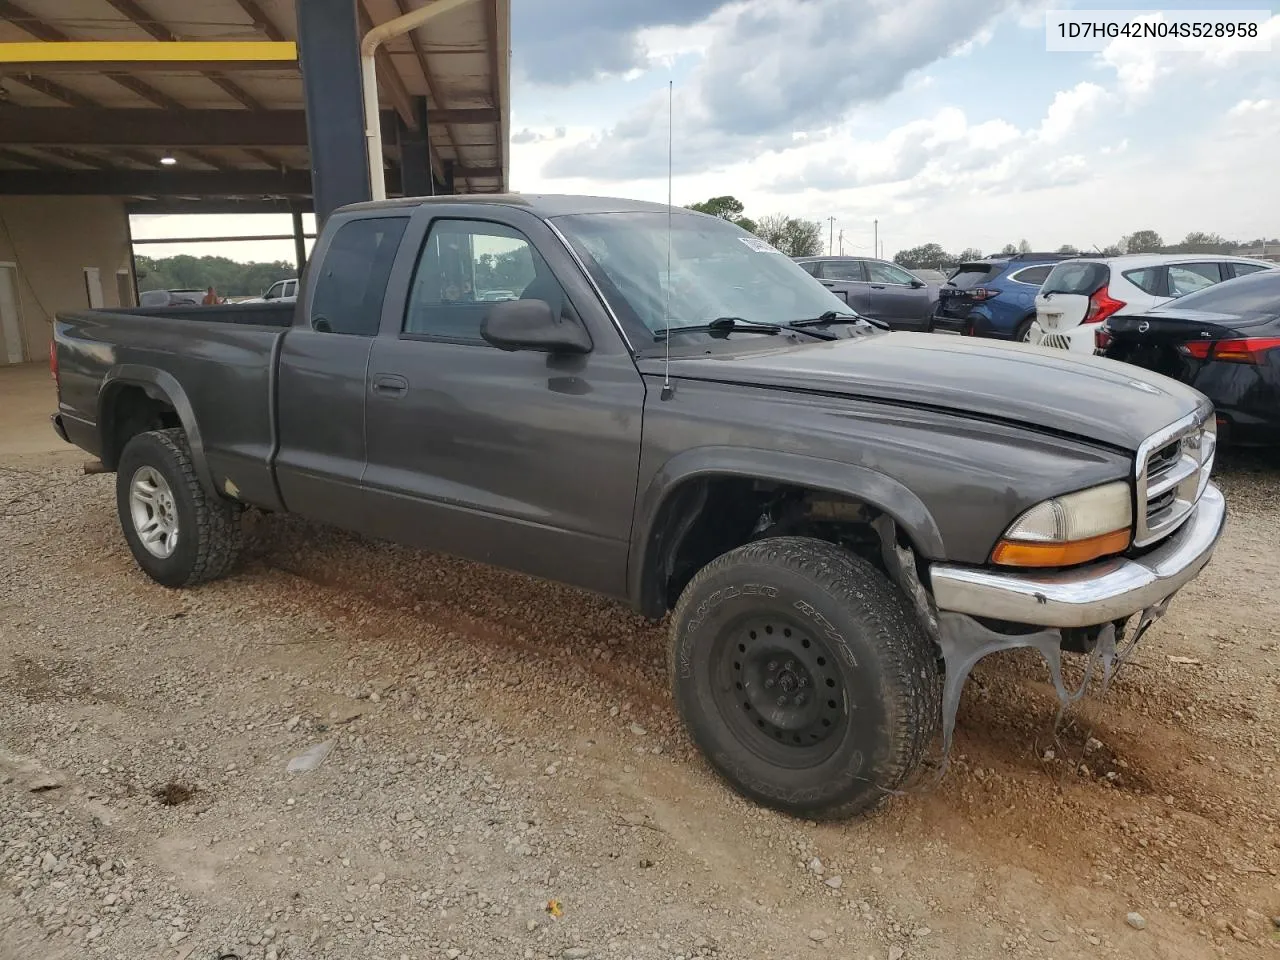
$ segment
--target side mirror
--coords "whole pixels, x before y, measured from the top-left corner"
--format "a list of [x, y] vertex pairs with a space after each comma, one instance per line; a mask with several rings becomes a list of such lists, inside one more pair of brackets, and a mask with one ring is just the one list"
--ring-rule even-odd
[[480, 335], [487, 342], [505, 351], [527, 350], [557, 354], [585, 354], [591, 351], [592, 343], [585, 329], [571, 321], [558, 319], [547, 302], [539, 299], [497, 301], [488, 311], [481, 324]]
[[917, 278], [911, 281], [910, 286], [915, 289], [925, 288], [927, 285], [925, 282]]

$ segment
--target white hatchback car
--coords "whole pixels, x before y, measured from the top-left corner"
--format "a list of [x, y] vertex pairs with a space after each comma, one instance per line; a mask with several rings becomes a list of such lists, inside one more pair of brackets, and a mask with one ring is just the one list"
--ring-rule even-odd
[[1137, 254], [1106, 258], [1076, 258], [1057, 263], [1046, 278], [1035, 301], [1036, 319], [1030, 332], [1030, 341], [1039, 345], [1092, 354], [1095, 348], [1094, 334], [1101, 322], [1121, 311], [1129, 315], [1144, 313], [1177, 297], [1248, 273], [1280, 267], [1275, 263], [1239, 257], [1198, 254]]

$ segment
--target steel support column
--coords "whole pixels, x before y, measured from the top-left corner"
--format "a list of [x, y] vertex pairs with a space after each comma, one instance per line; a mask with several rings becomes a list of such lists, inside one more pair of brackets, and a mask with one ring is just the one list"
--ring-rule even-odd
[[307, 0], [297, 3], [298, 53], [303, 77], [314, 201], [319, 226], [337, 206], [371, 199], [365, 148], [359, 43], [355, 0]]
[[306, 253], [305, 240], [301, 208], [296, 205], [291, 209], [297, 273], [300, 278], [306, 265]]
[[404, 196], [428, 196], [436, 194], [435, 179], [432, 172], [427, 107], [425, 98], [414, 99], [414, 113], [418, 122], [418, 130], [411, 129], [402, 121], [398, 123], [398, 133], [402, 187]]

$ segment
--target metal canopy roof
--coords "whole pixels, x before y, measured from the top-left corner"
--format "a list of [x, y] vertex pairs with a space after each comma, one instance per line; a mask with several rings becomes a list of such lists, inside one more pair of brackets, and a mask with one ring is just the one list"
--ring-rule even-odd
[[[140, 173], [158, 169], [160, 158], [168, 153], [179, 162], [165, 170], [176, 179], [167, 197], [301, 197], [309, 194], [309, 168], [302, 79], [297, 63], [198, 65], [144, 64], [7, 66], [0, 75], [0, 173], [6, 193], [35, 192], [103, 193], [146, 196], [132, 191], [149, 180]], [[414, 98], [426, 97], [433, 166], [441, 180], [450, 166], [458, 193], [500, 192], [507, 187], [509, 118], [508, 65], [510, 0], [476, 0], [436, 17], [424, 27], [388, 42], [378, 54], [377, 66], [390, 190], [397, 186], [396, 114], [409, 129], [419, 128]], [[305, 0], [0, 0], [0, 42], [61, 41], [296, 41], [295, 3]], [[354, 0], [361, 32], [426, 4], [421, 0]]]

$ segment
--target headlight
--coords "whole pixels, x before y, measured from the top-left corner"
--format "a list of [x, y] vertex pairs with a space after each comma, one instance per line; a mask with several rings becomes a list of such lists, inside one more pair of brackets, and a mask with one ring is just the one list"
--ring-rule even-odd
[[992, 563], [1010, 566], [1037, 567], [1070, 566], [1124, 551], [1130, 545], [1132, 520], [1132, 495], [1127, 481], [1117, 481], [1047, 500], [1026, 511], [1007, 530], [992, 552]]

